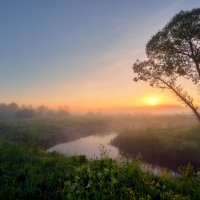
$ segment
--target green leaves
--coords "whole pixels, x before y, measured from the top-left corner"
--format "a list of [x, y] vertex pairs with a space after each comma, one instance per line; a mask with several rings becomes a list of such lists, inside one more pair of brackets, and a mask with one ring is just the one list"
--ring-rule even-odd
[[[3, 199], [46, 199], [62, 199], [73, 200], [82, 199], [86, 200], [93, 199], [116, 199], [120, 200], [139, 199], [175, 199], [191, 199], [196, 200], [200, 198], [200, 194], [199, 189], [200, 185], [199, 174], [192, 177], [188, 176], [184, 176], [183, 178], [173, 178], [168, 175], [156, 176], [151, 173], [146, 173], [142, 171], [139, 162], [126, 160], [120, 161], [112, 160], [105, 157], [99, 160], [88, 161], [85, 157], [81, 156], [73, 157], [66, 157], [62, 156], [57, 153], [48, 154], [41, 150], [41, 149], [16, 145], [5, 145], [0, 147], [0, 197]], [[187, 173], [189, 168], [188, 167], [186, 171]]]
[[200, 122], [200, 114], [197, 107], [191, 100], [192, 99], [188, 94], [181, 89], [182, 88], [178, 83], [178, 77], [183, 77], [187, 79], [192, 81], [196, 86], [200, 81], [200, 8], [189, 11], [182, 11], [175, 15], [165, 27], [160, 31], [155, 34], [146, 45], [146, 53], [148, 58], [149, 59], [141, 62], [138, 60], [133, 64], [133, 68], [134, 76], [133, 80], [136, 82], [140, 80], [142, 81], [149, 82], [149, 86], [156, 87], [163, 89], [168, 89], [179, 98], [183, 104], [189, 107]]
[[200, 8], [189, 11], [182, 11], [173, 17], [170, 21], [163, 29], [153, 36], [146, 46], [146, 51], [148, 58], [155, 61], [162, 67], [163, 71], [168, 71], [171, 75], [175, 73], [179, 75], [184, 77], [189, 78], [195, 83], [199, 82], [200, 73], [199, 69], [200, 59], [199, 61], [200, 47]]

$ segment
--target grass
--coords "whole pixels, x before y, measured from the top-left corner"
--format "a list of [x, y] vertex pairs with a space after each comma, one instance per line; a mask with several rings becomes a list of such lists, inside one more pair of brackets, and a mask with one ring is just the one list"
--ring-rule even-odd
[[[98, 114], [87, 114], [89, 115], [75, 116], [71, 115], [71, 116], [65, 118], [53, 119], [38, 119], [16, 120], [0, 120], [0, 143], [5, 142], [9, 142], [19, 144], [26, 144], [35, 145], [46, 149], [51, 147], [57, 144], [79, 139], [79, 138], [94, 134], [102, 134], [113, 131], [120, 132], [124, 128], [128, 129], [132, 129], [140, 131], [144, 129], [149, 129], [153, 127], [157, 127], [157, 129], [163, 129], [167, 128], [174, 129], [180, 129], [180, 127], [188, 128], [194, 125], [196, 121], [186, 116], [153, 116], [144, 116], [116, 115], [110, 116]], [[174, 120], [177, 123], [174, 126]]]
[[19, 145], [2, 145], [0, 148], [0, 178], [0, 193], [1, 199], [22, 199], [64, 199], [68, 200], [87, 199], [120, 199], [124, 200], [135, 199], [181, 199], [179, 200], [188, 199], [196, 200], [200, 198], [200, 184], [199, 173], [195, 174], [190, 166], [183, 170], [184, 172], [182, 177], [174, 179], [167, 172], [162, 174], [161, 176], [156, 176], [151, 173], [146, 173], [141, 170], [139, 160], [131, 161], [121, 159], [119, 160], [112, 160], [104, 156], [99, 160], [87, 160], [84, 156], [72, 157], [65, 157], [57, 153], [51, 153], [49, 154], [38, 148]]
[[161, 129], [151, 128], [143, 130], [144, 129], [126, 129], [113, 140], [112, 144], [118, 147], [123, 154], [132, 154], [136, 155], [140, 153], [145, 161], [176, 170], [180, 165], [186, 165], [189, 163], [193, 165], [196, 169], [200, 168], [200, 126], [197, 125], [192, 127], [176, 128], [165, 128]]
[[[83, 116], [71, 116], [65, 119], [33, 120], [10, 120], [0, 122], [0, 199], [8, 200], [49, 199], [67, 200], [84, 199], [88, 200], [99, 199], [135, 199], [140, 200], [149, 199], [200, 200], [200, 174], [197, 168], [199, 166], [200, 160], [198, 156], [200, 152], [200, 127], [196, 125], [193, 120], [189, 121], [187, 117], [180, 117], [174, 116], [171, 118], [165, 116], [161, 117], [156, 116], [152, 118], [148, 116], [116, 116], [87, 115]], [[166, 170], [159, 177], [149, 172], [144, 172], [141, 168], [140, 160], [127, 160], [122, 158], [118, 160], [112, 160], [107, 157], [105, 149], [101, 149], [102, 154], [102, 158], [98, 160], [87, 160], [85, 156], [69, 157], [65, 157], [57, 153], [46, 153], [46, 149], [61, 142], [65, 142], [96, 133], [101, 134], [107, 131], [116, 130], [120, 131], [123, 127], [127, 127], [113, 142], [124, 152], [132, 153], [143, 152], [143, 158], [152, 162], [170, 165], [169, 167], [173, 167], [190, 162], [196, 167], [195, 171], [191, 165], [186, 165], [180, 168], [181, 177], [173, 178]], [[172, 124], [176, 119], [177, 125]]]
[[44, 119], [22, 120], [6, 120], [0, 121], [0, 142], [6, 142], [20, 144], [24, 144], [35, 145], [46, 149], [51, 147], [57, 144], [74, 140], [83, 137], [93, 134], [99, 134], [108, 130], [109, 128], [109, 118], [105, 117], [97, 116], [73, 116], [68, 118], [58, 119]]

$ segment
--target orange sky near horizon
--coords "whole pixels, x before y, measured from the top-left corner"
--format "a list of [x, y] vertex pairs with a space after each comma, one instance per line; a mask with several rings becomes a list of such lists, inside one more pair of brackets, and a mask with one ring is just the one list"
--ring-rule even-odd
[[[132, 107], [138, 107], [162, 105], [183, 105], [173, 94], [168, 91], [158, 89], [150, 87], [148, 83], [142, 82], [135, 83], [133, 80], [134, 75], [132, 70], [132, 66], [136, 59], [146, 60], [145, 45], [153, 35], [163, 28], [170, 19], [173, 16], [181, 10], [188, 10], [199, 6], [199, 2], [195, 1], [152, 1], [89, 1], [86, 4], [81, 1], [64, 1], [59, 3], [52, 1], [47, 3], [42, 1], [12, 2], [12, 4], [5, 1], [2, 5], [2, 10], [1, 14], [4, 21], [1, 28], [3, 35], [0, 39], [2, 43], [0, 65], [0, 85], [1, 97], [0, 102], [5, 103], [15, 102], [20, 105], [31, 105], [34, 107], [41, 105], [45, 105], [50, 108], [67, 107], [73, 111], [90, 111], [124, 109]], [[183, 83], [184, 87], [194, 98], [198, 104], [200, 101], [199, 96], [197, 93], [196, 86], [189, 82], [184, 80], [180, 83]]]
[[[109, 66], [104, 69], [93, 72], [89, 74], [90, 78], [88, 80], [88, 76], [83, 79], [76, 80], [71, 84], [64, 83], [60, 85], [59, 89], [52, 86], [51, 89], [53, 90], [41, 90], [37, 89], [37, 91], [32, 90], [27, 94], [25, 99], [23, 95], [18, 94], [21, 101], [17, 102], [17, 103], [26, 105], [26, 102], [30, 102], [35, 107], [43, 104], [51, 108], [65, 107], [65, 106], [69, 107], [73, 111], [95, 111], [107, 109], [115, 109], [131, 107], [155, 106], [149, 103], [149, 99], [156, 98], [157, 100], [156, 105], [175, 105], [184, 106], [180, 101], [174, 94], [167, 90], [163, 90], [156, 88], [150, 87], [148, 83], [144, 82], [136, 82], [132, 81], [133, 77], [133, 73], [131, 67], [131, 63], [128, 63], [123, 60], [121, 62], [114, 65]], [[189, 81], [179, 81], [189, 93], [194, 97], [197, 102], [199, 102], [199, 97], [195, 86]], [[113, 73], [115, 75], [112, 79]]]
[[[64, 107], [66, 106], [73, 111], [96, 111], [110, 109], [114, 110], [131, 107], [155, 106], [149, 103], [149, 99], [156, 98], [157, 100], [156, 105], [178, 105], [182, 106], [182, 104], [177, 97], [168, 91], [150, 87], [148, 83], [144, 82], [136, 82], [132, 81], [134, 75], [133, 74], [131, 67], [133, 59], [126, 59], [118, 60], [107, 67], [94, 72], [88, 72], [88, 76], [82, 78], [78, 80], [74, 80], [72, 83], [64, 82], [60, 83], [60, 85], [51, 85], [50, 89], [38, 88], [37, 89], [33, 88], [25, 95], [17, 91], [11, 95], [15, 96], [18, 101], [16, 103], [23, 105], [31, 104], [34, 108], [42, 104], [52, 108]], [[195, 86], [188, 81], [183, 80], [181, 84], [184, 84], [187, 91], [194, 96], [196, 100], [199, 100]], [[14, 103], [16, 100], [13, 99]]]
[[[37, 98], [34, 97], [34, 92], [27, 93], [27, 97], [31, 99], [31, 101], [27, 99], [22, 98], [20, 104], [26, 104], [25, 102], [32, 102], [32, 105], [36, 107], [43, 104], [51, 108], [65, 107], [66, 106], [73, 111], [98, 111], [103, 110], [118, 109], [123, 110], [122, 108], [132, 107], [155, 106], [149, 103], [149, 99], [153, 98], [157, 99], [156, 105], [175, 105], [184, 106], [180, 101], [174, 94], [167, 90], [162, 90], [158, 88], [154, 88], [150, 87], [148, 83], [144, 82], [136, 82], [132, 81], [134, 75], [131, 68], [131, 63], [129, 63], [125, 60], [120, 58], [114, 63], [112, 63], [104, 69], [99, 70], [91, 74], [91, 77], [85, 76], [87, 77], [77, 80], [73, 80], [70, 84], [66, 84], [61, 85], [59, 89], [52, 86], [52, 91], [46, 90], [47, 91], [37, 89]], [[189, 81], [183, 80], [179, 82], [183, 85], [185, 90], [190, 92], [190, 93], [195, 99], [199, 104], [199, 96], [197, 92], [196, 87]], [[55, 95], [52, 94], [53, 91]]]

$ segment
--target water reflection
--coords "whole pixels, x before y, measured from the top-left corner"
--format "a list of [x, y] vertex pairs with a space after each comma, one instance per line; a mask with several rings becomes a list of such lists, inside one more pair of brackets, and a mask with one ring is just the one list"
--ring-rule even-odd
[[[134, 158], [136, 157], [134, 155], [130, 155], [120, 152], [119, 151], [117, 147], [111, 146], [110, 142], [117, 136], [117, 133], [106, 133], [108, 134], [100, 135], [93, 135], [82, 138], [71, 142], [63, 143], [57, 145], [48, 149], [48, 152], [52, 152], [55, 151], [68, 156], [80, 155], [84, 155], [89, 159], [96, 159], [101, 158], [101, 152], [99, 148], [103, 145], [106, 148], [104, 148], [108, 153], [109, 151], [109, 157], [114, 159], [118, 157], [120, 153], [122, 157], [129, 159]], [[141, 168], [146, 172], [151, 172], [155, 174], [155, 175], [159, 175], [163, 174], [163, 172], [167, 170], [169, 174], [175, 177], [179, 177], [179, 174], [175, 172], [165, 169], [161, 167], [142, 162], [141, 164]]]
[[101, 136], [97, 135], [93, 135], [82, 138], [75, 141], [59, 144], [53, 147], [48, 150], [49, 152], [56, 151], [65, 155], [71, 156], [76, 155], [84, 155], [88, 158], [91, 159], [100, 158], [101, 154], [99, 147], [103, 145], [105, 148], [109, 153], [109, 157], [114, 158], [116, 158], [119, 154], [119, 150], [115, 147], [110, 145], [110, 141], [115, 137], [117, 136], [117, 133], [108, 133], [108, 134]]

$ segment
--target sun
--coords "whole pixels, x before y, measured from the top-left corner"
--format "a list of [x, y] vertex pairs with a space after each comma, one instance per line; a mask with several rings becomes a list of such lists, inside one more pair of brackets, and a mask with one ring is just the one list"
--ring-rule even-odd
[[159, 98], [157, 97], [150, 97], [146, 99], [146, 103], [151, 106], [153, 106], [158, 105], [159, 101]]

